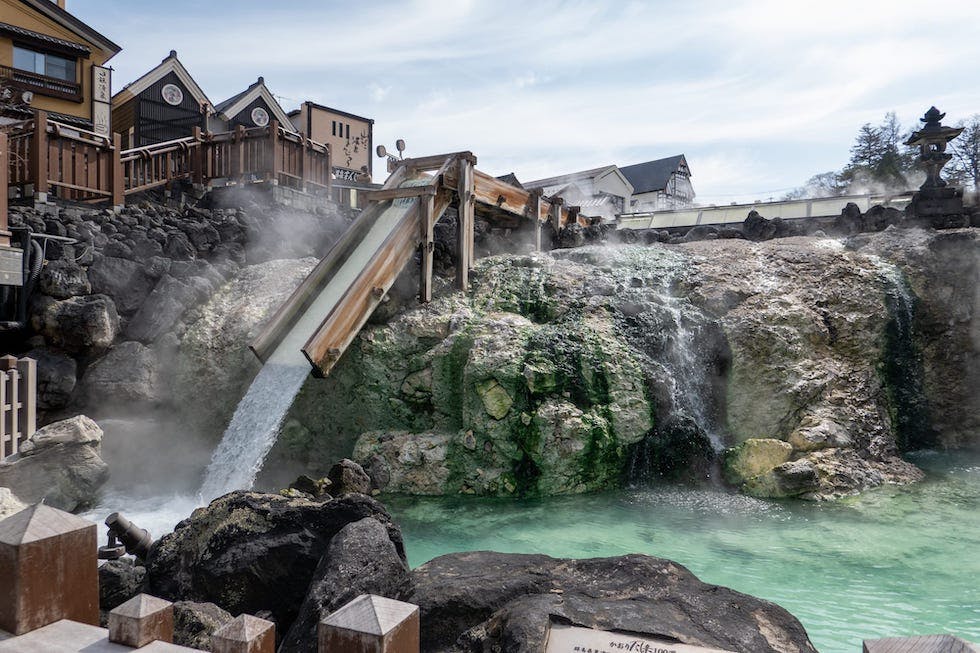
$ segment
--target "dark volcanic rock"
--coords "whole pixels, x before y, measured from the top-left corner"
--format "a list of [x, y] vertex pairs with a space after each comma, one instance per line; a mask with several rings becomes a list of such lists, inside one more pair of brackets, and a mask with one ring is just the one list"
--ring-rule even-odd
[[42, 269], [39, 280], [39, 288], [41, 292], [57, 299], [66, 299], [73, 296], [91, 293], [91, 286], [85, 270], [73, 261], [65, 260], [55, 260], [47, 263]]
[[89, 276], [94, 291], [108, 295], [113, 298], [120, 313], [127, 315], [137, 311], [155, 286], [155, 281], [144, 265], [128, 259], [108, 256], [98, 258], [89, 269]]
[[99, 600], [100, 622], [104, 627], [108, 618], [108, 612], [137, 595], [143, 592], [146, 575], [145, 567], [136, 565], [132, 558], [125, 557], [120, 559], [107, 561], [99, 567]]
[[162, 400], [163, 389], [155, 354], [151, 349], [137, 342], [130, 341], [117, 344], [102, 358], [92, 364], [85, 373], [82, 384], [85, 395], [91, 405], [104, 404], [108, 402], [125, 402], [158, 403]]
[[56, 350], [50, 349], [37, 348], [25, 353], [26, 357], [35, 359], [37, 363], [37, 406], [42, 410], [47, 410], [64, 407], [70, 400], [77, 383], [77, 365], [74, 359]]
[[367, 495], [353, 494], [326, 502], [240, 491], [218, 498], [176, 526], [174, 531], [154, 543], [147, 562], [150, 593], [164, 598], [212, 602], [235, 614], [271, 610], [283, 633], [297, 616], [316, 568], [331, 539], [347, 525], [365, 518], [374, 518], [384, 527], [399, 556], [405, 558], [400, 532], [382, 505]]
[[352, 493], [370, 494], [372, 483], [371, 478], [359, 464], [349, 459], [343, 459], [330, 469], [327, 477], [331, 483], [330, 488], [332, 493], [337, 496]]
[[213, 603], [200, 603], [189, 601], [178, 601], [173, 603], [174, 623], [174, 644], [204, 651], [211, 651], [211, 635], [223, 625], [233, 620], [233, 616]]
[[317, 625], [320, 619], [362, 594], [371, 594], [390, 597], [396, 596], [409, 582], [409, 569], [395, 542], [391, 541], [387, 528], [376, 519], [366, 518], [344, 527], [332, 540], [313, 576], [313, 580], [298, 616], [282, 642], [280, 650], [292, 653], [317, 653]]
[[73, 353], [99, 353], [111, 345], [118, 331], [118, 315], [113, 301], [105, 295], [90, 295], [81, 297], [74, 297], [61, 301], [55, 301], [45, 297], [36, 302], [32, 310], [31, 324], [34, 329], [43, 335], [51, 343]]
[[441, 556], [412, 572], [414, 587], [399, 598], [421, 606], [423, 651], [506, 651], [510, 653], [534, 653], [544, 650], [549, 624], [553, 618], [572, 625], [672, 639], [691, 645], [757, 653], [815, 653], [803, 627], [789, 612], [774, 604], [722, 587], [703, 583], [685, 568], [668, 560], [639, 555], [579, 560], [554, 559], [547, 556], [473, 552]]

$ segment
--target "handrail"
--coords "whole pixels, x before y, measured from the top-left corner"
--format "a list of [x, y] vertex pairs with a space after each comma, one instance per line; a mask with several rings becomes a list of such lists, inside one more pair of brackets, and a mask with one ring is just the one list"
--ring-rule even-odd
[[169, 152], [182, 150], [186, 147], [195, 147], [200, 145], [200, 141], [192, 136], [153, 144], [121, 151], [121, 159], [122, 163], [126, 163], [130, 161], [158, 154], [163, 154]]
[[[102, 145], [109, 149], [112, 149], [112, 139], [104, 135], [60, 122], [55, 121], [48, 119], [48, 133], [54, 133], [59, 137], [99, 146]], [[78, 136], [71, 133], [72, 131], [77, 132]]]

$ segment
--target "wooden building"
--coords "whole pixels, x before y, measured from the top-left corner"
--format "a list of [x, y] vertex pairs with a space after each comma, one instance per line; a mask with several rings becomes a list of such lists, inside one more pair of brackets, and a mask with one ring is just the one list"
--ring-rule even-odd
[[112, 115], [113, 129], [122, 135], [122, 148], [127, 149], [191, 136], [195, 128], [207, 129], [207, 116], [214, 110], [211, 103], [204, 92], [191, 76], [172, 50], [161, 63], [138, 79], [130, 83], [112, 97]]
[[617, 215], [629, 210], [634, 188], [615, 164], [588, 170], [524, 183], [523, 187], [528, 190], [540, 189], [545, 196], [564, 198], [566, 206], [579, 206], [584, 215], [601, 217], [606, 222], [614, 221]]
[[693, 202], [695, 194], [690, 178], [691, 174], [685, 156], [682, 154], [620, 168], [621, 172], [629, 181], [634, 189], [631, 212], [638, 212], [677, 209], [689, 207]]
[[362, 175], [362, 169], [366, 167], [368, 175], [373, 175], [373, 128], [374, 120], [314, 103], [306, 100], [298, 110], [290, 111], [289, 116], [293, 126], [300, 133], [315, 141], [330, 145], [332, 155], [335, 179], [340, 182], [356, 182]]
[[222, 132], [231, 131], [240, 126], [247, 128], [264, 127], [274, 120], [287, 130], [296, 132], [287, 113], [281, 107], [264, 83], [264, 78], [260, 76], [257, 81], [240, 93], [214, 106], [214, 113], [209, 119], [209, 130], [213, 132]]
[[103, 65], [122, 48], [65, 10], [64, 0], [0, 0], [0, 121], [7, 122], [29, 118], [34, 108], [44, 110], [54, 119], [109, 136], [111, 132], [109, 107], [111, 87], [110, 70]]

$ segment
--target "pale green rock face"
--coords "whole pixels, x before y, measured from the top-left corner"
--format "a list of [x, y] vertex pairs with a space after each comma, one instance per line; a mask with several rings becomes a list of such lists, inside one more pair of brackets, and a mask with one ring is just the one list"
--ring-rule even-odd
[[793, 453], [793, 446], [787, 442], [780, 440], [768, 438], [764, 439], [749, 439], [727, 452], [725, 457], [724, 468], [726, 479], [733, 484], [741, 484], [752, 478], [768, 472], [778, 465], [789, 461]]

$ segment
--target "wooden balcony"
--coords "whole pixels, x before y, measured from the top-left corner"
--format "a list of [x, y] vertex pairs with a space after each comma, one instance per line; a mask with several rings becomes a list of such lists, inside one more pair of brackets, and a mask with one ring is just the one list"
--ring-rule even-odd
[[0, 66], [0, 79], [12, 81], [19, 87], [43, 95], [81, 103], [83, 100], [81, 83], [67, 81], [6, 66]]

